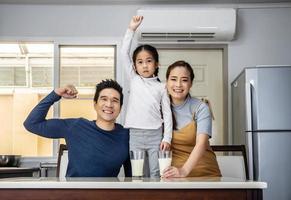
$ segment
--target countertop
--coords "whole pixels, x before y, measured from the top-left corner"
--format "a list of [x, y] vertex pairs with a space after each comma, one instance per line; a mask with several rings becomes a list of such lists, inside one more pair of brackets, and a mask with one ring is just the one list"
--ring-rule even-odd
[[34, 168], [22, 167], [0, 167], [0, 173], [5, 173], [16, 172], [21, 171], [19, 172], [25, 171], [23, 172], [28, 171], [39, 171], [40, 169], [41, 168], [32, 167]]
[[40, 169], [41, 168], [35, 168], [17, 167], [0, 167], [0, 181], [2, 178], [17, 177], [39, 177]]
[[0, 189], [5, 189], [32, 188], [50, 188], [61, 189], [68, 188], [97, 189], [223, 189], [264, 189], [268, 187], [266, 182], [246, 181], [239, 179], [223, 177], [221, 178], [214, 177], [216, 178], [182, 178], [160, 179], [140, 178], [142, 179], [134, 178], [69, 178], [62, 180], [55, 178], [10, 178], [0, 179]]

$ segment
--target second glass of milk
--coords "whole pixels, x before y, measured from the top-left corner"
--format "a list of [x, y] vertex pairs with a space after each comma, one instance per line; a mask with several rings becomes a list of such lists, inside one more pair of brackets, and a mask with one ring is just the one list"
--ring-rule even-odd
[[158, 159], [159, 163], [160, 175], [161, 176], [163, 175], [163, 171], [168, 167], [171, 166], [172, 158], [172, 151], [159, 151]]

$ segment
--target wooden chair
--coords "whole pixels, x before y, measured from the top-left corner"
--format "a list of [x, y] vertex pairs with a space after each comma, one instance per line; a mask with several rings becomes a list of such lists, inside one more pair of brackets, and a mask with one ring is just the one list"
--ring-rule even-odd
[[65, 178], [67, 169], [68, 161], [68, 149], [66, 145], [64, 144], [60, 144], [58, 156], [57, 167], [57, 171], [56, 176], [61, 178]]
[[[58, 155], [57, 168], [56, 176], [60, 178], [65, 178], [67, 169], [68, 161], [68, 149], [66, 145], [64, 144], [60, 144], [59, 151]], [[123, 166], [122, 166], [118, 175], [118, 177], [122, 177], [126, 176], [124, 174]]]
[[[226, 152], [225, 154], [221, 155], [217, 155], [217, 159], [222, 175], [222, 176], [229, 177], [240, 178], [244, 179], [249, 180], [249, 176], [248, 169], [246, 153], [245, 146], [243, 145], [212, 145], [211, 147], [214, 152]], [[237, 152], [241, 152], [238, 156]]]

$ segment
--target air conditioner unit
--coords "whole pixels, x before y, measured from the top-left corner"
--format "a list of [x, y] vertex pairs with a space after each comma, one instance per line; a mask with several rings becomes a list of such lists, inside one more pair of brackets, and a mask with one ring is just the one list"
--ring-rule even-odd
[[136, 14], [144, 16], [143, 22], [137, 30], [137, 35], [139, 43], [152, 42], [179, 42], [220, 41], [228, 41], [233, 40], [236, 27], [236, 10], [231, 8], [218, 8], [208, 9], [204, 8], [188, 9], [183, 8], [181, 9], [139, 9]]

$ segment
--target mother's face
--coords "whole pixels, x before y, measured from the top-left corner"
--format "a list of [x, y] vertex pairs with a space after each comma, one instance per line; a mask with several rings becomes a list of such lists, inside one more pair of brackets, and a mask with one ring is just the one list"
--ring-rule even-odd
[[168, 92], [172, 99], [172, 102], [175, 104], [179, 104], [183, 102], [186, 98], [192, 85], [192, 80], [191, 80], [189, 71], [184, 67], [176, 66], [178, 67], [173, 68], [169, 74], [169, 76], [167, 79], [167, 88]]

